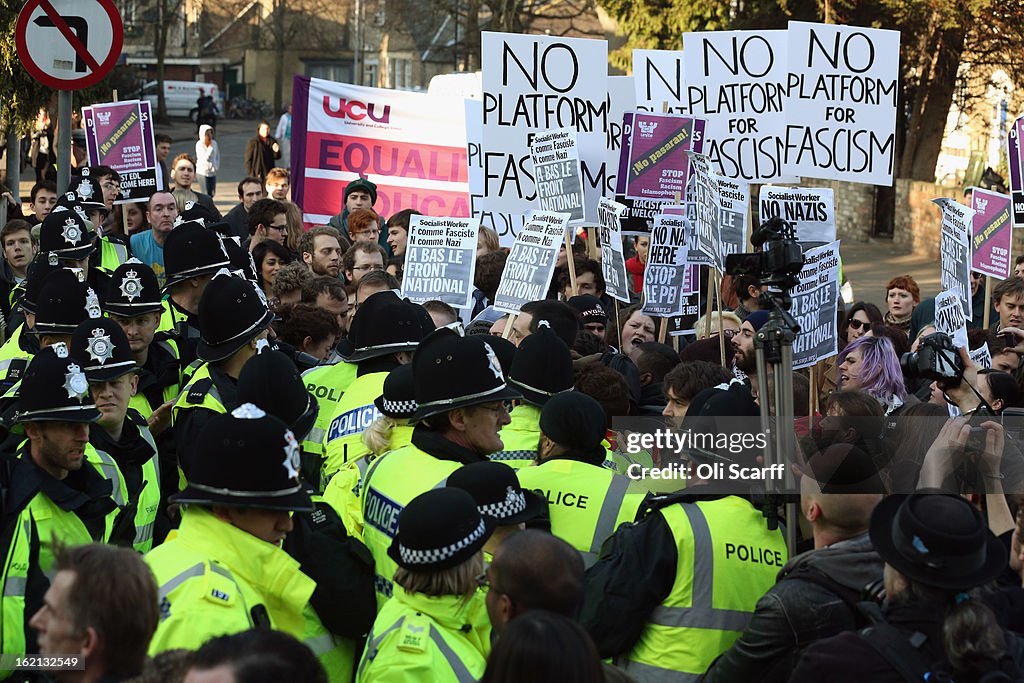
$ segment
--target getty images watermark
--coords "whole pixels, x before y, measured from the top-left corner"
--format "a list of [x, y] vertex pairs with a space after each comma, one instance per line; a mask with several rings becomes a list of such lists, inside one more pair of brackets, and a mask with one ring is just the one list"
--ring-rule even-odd
[[743, 456], [752, 452], [762, 453], [767, 446], [768, 436], [761, 432], [705, 432], [688, 429], [677, 430], [667, 427], [644, 431], [625, 432], [622, 446], [625, 453], [631, 456], [658, 453], [659, 466], [650, 466], [640, 462], [633, 462], [626, 467], [625, 474], [635, 480], [705, 480], [745, 482], [750, 481], [784, 481], [787, 464], [782, 462], [765, 466], [752, 463], [751, 458]]

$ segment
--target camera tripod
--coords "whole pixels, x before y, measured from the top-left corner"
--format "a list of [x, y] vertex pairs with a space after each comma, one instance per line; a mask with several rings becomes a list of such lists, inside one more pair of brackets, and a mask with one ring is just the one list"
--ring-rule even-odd
[[[792, 347], [794, 339], [800, 331], [800, 325], [789, 311], [793, 299], [787, 291], [799, 282], [793, 276], [762, 281], [770, 287], [759, 296], [761, 308], [769, 310], [769, 319], [755, 335], [755, 347], [761, 428], [764, 434], [769, 436], [764, 456], [764, 466], [785, 465], [785, 457], [796, 453], [796, 442], [792, 422], [794, 414], [792, 371]], [[766, 500], [763, 510], [771, 530], [778, 528], [780, 504], [786, 489], [792, 489], [795, 483], [789, 469], [784, 467], [782, 482], [773, 482], [774, 491], [765, 490]], [[797, 504], [786, 496], [786, 542], [791, 554], [796, 550]], [[768, 383], [768, 365], [771, 365], [773, 384]], [[774, 414], [774, 426], [771, 418]]]

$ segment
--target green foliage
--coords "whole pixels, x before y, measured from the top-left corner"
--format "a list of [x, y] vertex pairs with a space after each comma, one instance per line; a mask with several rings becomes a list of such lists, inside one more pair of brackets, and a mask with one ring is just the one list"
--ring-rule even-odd
[[[24, 2], [0, 3], [0, 35], [4, 36], [0, 41], [0, 73], [5, 74], [0, 80], [0, 120], [5, 128], [10, 125], [21, 134], [27, 134], [30, 130], [40, 107], [55, 106], [56, 92], [35, 80], [23, 67], [17, 52], [15, 37], [16, 20]], [[74, 93], [73, 101], [76, 108], [92, 103], [111, 101], [113, 88], [118, 88], [120, 99], [127, 99], [134, 84], [134, 69], [126, 66], [116, 68], [96, 85]]]
[[0, 41], [0, 73], [5, 74], [0, 80], [0, 120], [24, 133], [30, 129], [39, 107], [48, 105], [51, 95], [51, 91], [31, 77], [23, 67], [16, 48], [15, 29], [18, 14], [25, 2], [0, 3], [0, 33], [3, 37]]

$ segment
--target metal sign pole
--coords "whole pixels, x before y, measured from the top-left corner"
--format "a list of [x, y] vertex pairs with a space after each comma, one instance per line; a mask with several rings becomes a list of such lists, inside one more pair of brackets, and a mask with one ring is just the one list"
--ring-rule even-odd
[[57, 184], [58, 194], [64, 193], [68, 188], [70, 181], [71, 139], [72, 90], [60, 90], [58, 94], [58, 127], [57, 154]]

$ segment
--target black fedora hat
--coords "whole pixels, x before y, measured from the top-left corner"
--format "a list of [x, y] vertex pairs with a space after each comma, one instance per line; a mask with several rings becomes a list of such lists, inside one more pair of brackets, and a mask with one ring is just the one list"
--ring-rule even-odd
[[989, 528], [981, 514], [967, 501], [958, 495], [936, 491], [890, 496], [879, 502], [872, 514], [869, 531], [871, 541], [883, 560], [912, 581], [939, 589], [963, 591], [985, 584], [997, 578], [1007, 566], [1007, 550]]
[[60, 260], [70, 260], [77, 261], [85, 258], [95, 251], [94, 234], [88, 221], [75, 210], [56, 211], [56, 208], [40, 224], [39, 249], [41, 253], [54, 254]]
[[299, 443], [284, 422], [247, 402], [227, 414], [215, 414], [201, 430], [196, 443], [188, 445], [197, 451], [186, 488], [168, 500], [177, 504], [216, 505], [274, 510], [313, 511], [313, 505], [299, 478], [301, 464]]
[[414, 422], [459, 408], [491, 402], [523, 398], [519, 390], [507, 384], [498, 359], [492, 348], [478, 337], [463, 337], [446, 328], [441, 328], [424, 339], [414, 356], [412, 364], [416, 387], [417, 410], [412, 419]]
[[111, 283], [104, 306], [105, 312], [124, 317], [134, 317], [153, 312], [162, 312], [162, 297], [156, 275], [150, 267], [134, 258], [116, 267], [111, 277]]
[[178, 283], [191, 278], [214, 273], [230, 265], [230, 259], [224, 246], [216, 233], [193, 221], [184, 223], [174, 228], [166, 239], [164, 247], [165, 278], [164, 291]]
[[546, 500], [532, 491], [523, 489], [513, 469], [504, 463], [493, 461], [482, 461], [468, 464], [456, 470], [448, 477], [446, 486], [464, 490], [472, 496], [480, 513], [494, 518], [496, 526], [515, 525], [546, 516], [548, 506]]
[[204, 361], [215, 362], [229, 357], [269, 327], [274, 315], [270, 310], [263, 292], [251, 282], [233, 276], [225, 269], [221, 269], [207, 286], [200, 300], [198, 308], [198, 318], [201, 334], [197, 349], [198, 356]]
[[396, 419], [407, 419], [412, 417], [415, 413], [417, 406], [415, 398], [415, 386], [412, 366], [408, 364], [399, 366], [391, 371], [385, 379], [382, 388], [382, 394], [374, 400], [374, 404], [383, 415]]
[[265, 349], [245, 363], [238, 378], [238, 403], [251, 403], [282, 420], [301, 441], [314, 426], [320, 404], [309, 392], [294, 363], [283, 352]]
[[428, 491], [412, 499], [399, 515], [397, 532], [387, 552], [389, 557], [401, 567], [418, 572], [433, 572], [457, 566], [469, 559], [483, 548], [494, 528], [494, 519], [481, 515], [472, 496], [464, 490], [447, 487]]
[[36, 320], [35, 331], [39, 334], [71, 334], [83, 320], [100, 318], [102, 314], [98, 296], [90, 286], [79, 279], [81, 271], [65, 268], [59, 268], [46, 275], [41, 288], [36, 307]]
[[354, 352], [345, 359], [350, 364], [395, 353], [415, 350], [423, 336], [422, 314], [416, 305], [400, 298], [391, 290], [373, 294], [361, 304], [354, 318], [351, 334]]
[[88, 166], [81, 168], [77, 177], [73, 177], [68, 187], [68, 191], [74, 193], [77, 201], [86, 211], [103, 211], [105, 214], [108, 210], [103, 200], [102, 191], [96, 180], [91, 177], [91, 170]]
[[87, 320], [80, 323], [71, 336], [71, 356], [82, 368], [90, 382], [100, 382], [109, 381], [138, 370], [127, 336], [119, 324], [108, 318], [102, 317], [94, 320]]
[[571, 390], [574, 385], [574, 372], [570, 350], [545, 321], [541, 321], [536, 332], [526, 337], [520, 344], [515, 354], [508, 380], [521, 391], [526, 402], [541, 408], [554, 395]]
[[41, 350], [32, 358], [21, 382], [18, 399], [15, 405], [14, 421], [18, 423], [51, 421], [89, 423], [99, 420], [101, 415], [91, 398], [88, 381], [79, 364], [71, 358], [67, 346], [61, 342]]

